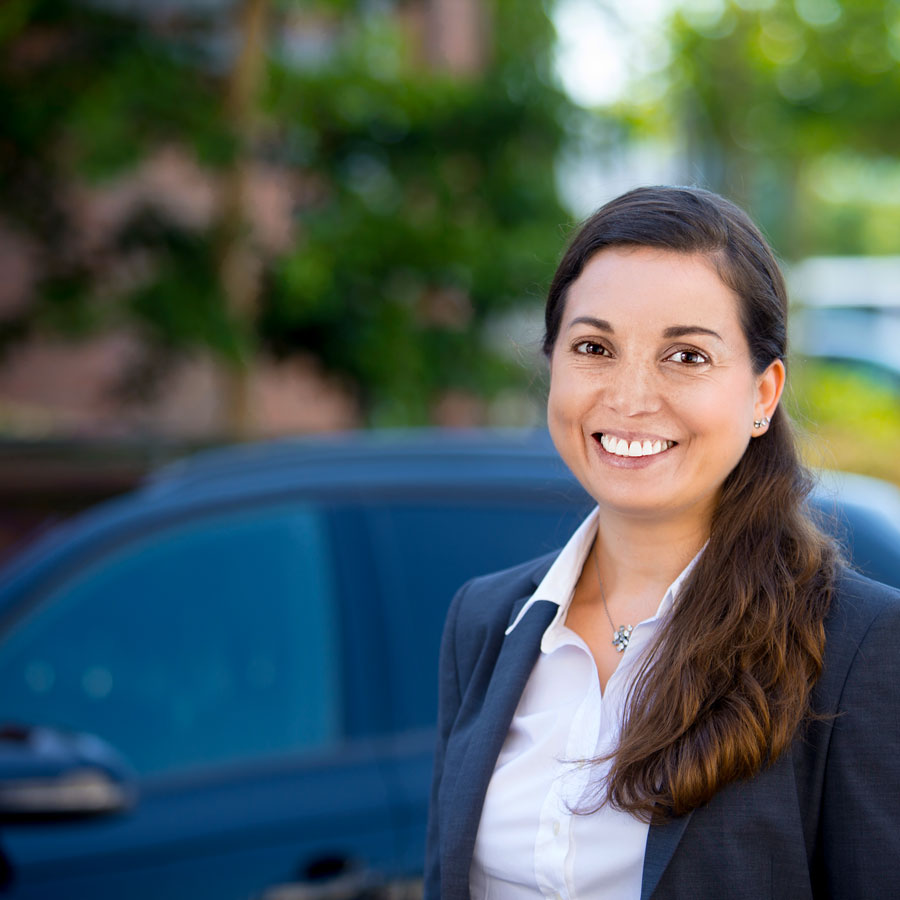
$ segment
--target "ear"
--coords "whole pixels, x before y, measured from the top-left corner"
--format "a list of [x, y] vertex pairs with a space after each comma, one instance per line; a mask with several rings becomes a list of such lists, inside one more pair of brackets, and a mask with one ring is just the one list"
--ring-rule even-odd
[[[756, 378], [756, 401], [754, 405], [754, 420], [759, 421], [771, 419], [778, 404], [784, 388], [786, 375], [785, 367], [782, 360], [776, 359]], [[765, 433], [768, 429], [768, 425], [764, 425], [759, 428], [753, 428], [753, 436], [757, 437]]]

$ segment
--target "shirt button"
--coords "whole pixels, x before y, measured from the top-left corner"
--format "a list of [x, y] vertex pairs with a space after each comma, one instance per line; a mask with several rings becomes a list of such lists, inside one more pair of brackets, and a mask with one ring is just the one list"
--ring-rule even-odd
[[[553, 835], [558, 836], [560, 832], [560, 823], [558, 820], [554, 820], [552, 825]], [[557, 898], [560, 896], [556, 894]]]

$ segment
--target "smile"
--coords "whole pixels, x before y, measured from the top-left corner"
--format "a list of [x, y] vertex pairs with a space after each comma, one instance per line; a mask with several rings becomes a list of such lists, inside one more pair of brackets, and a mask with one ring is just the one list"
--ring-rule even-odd
[[599, 442], [605, 451], [620, 457], [637, 457], [657, 455], [675, 446], [676, 442], [668, 440], [633, 440], [629, 442], [622, 438], [618, 438], [613, 435], [599, 434]]

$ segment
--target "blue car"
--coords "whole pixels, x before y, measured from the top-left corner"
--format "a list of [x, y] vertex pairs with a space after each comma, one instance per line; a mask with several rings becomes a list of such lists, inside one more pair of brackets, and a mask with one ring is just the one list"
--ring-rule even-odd
[[[444, 612], [457, 586], [474, 575], [508, 566], [562, 545], [590, 507], [590, 501], [559, 460], [545, 435], [424, 432], [281, 441], [208, 452], [166, 468], [139, 490], [71, 520], [32, 547], [0, 574], [0, 897], [199, 900], [413, 897], [420, 891], [436, 702], [436, 662]], [[814, 502], [862, 571], [900, 587], [900, 493], [885, 483], [850, 478], [836, 488], [822, 488]]]

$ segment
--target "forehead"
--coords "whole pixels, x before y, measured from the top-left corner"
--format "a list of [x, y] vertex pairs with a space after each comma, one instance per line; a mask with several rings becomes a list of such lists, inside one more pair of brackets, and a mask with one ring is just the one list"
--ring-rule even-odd
[[614, 247], [600, 251], [589, 260], [581, 274], [569, 287], [563, 322], [586, 315], [604, 318], [615, 326], [615, 319], [651, 324], [660, 322], [665, 326], [673, 324], [692, 324], [740, 328], [740, 302], [735, 292], [722, 281], [712, 260], [704, 254], [690, 254], [645, 247]]

